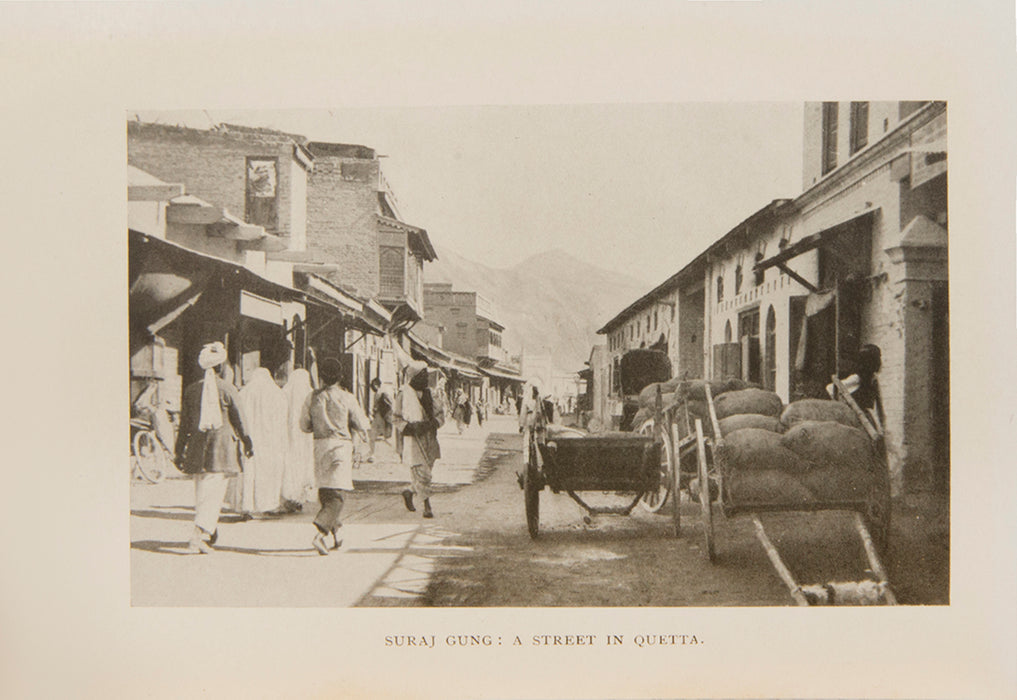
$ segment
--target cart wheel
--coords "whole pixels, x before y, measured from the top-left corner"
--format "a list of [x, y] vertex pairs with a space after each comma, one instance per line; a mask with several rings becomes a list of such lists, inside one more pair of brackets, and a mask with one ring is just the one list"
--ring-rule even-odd
[[[671, 489], [672, 499], [672, 513], [674, 532], [675, 537], [680, 537], [680, 503], [681, 499], [680, 482], [680, 473], [677, 451], [671, 453], [672, 460], [670, 464]], [[674, 446], [678, 444], [678, 428], [676, 423], [670, 423], [671, 435], [671, 442]]]
[[[671, 443], [670, 437], [666, 433], [662, 435], [663, 447], [661, 454], [660, 477], [659, 485], [656, 490], [646, 492], [639, 502], [640, 506], [647, 511], [653, 513], [659, 512], [672, 492]], [[653, 419], [648, 419], [637, 429], [640, 435], [655, 437], [655, 425]]]
[[165, 454], [154, 433], [147, 430], [140, 430], [135, 435], [132, 441], [133, 452], [138, 471], [149, 483], [158, 483], [165, 477]]
[[531, 444], [529, 457], [524, 475], [524, 495], [527, 526], [531, 539], [537, 539], [539, 528], [539, 496], [541, 487], [539, 483], [535, 456], [533, 452], [536, 448]]
[[889, 473], [888, 467], [884, 460], [879, 460], [879, 470], [874, 483], [865, 516], [866, 525], [870, 532], [874, 544], [881, 555], [885, 555], [887, 551], [892, 507]]
[[715, 561], [715, 555], [712, 516], [711, 490], [709, 480], [706, 453], [706, 449], [701, 420], [697, 418], [695, 422], [695, 427], [697, 443], [699, 490], [705, 548], [706, 553], [711, 563]]

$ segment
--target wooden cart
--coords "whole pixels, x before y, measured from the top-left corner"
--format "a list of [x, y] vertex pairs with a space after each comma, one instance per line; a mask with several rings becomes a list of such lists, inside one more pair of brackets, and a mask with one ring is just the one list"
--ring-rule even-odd
[[[767, 535], [758, 514], [764, 512], [839, 510], [852, 513], [855, 527], [866, 553], [870, 569], [879, 582], [888, 585], [887, 576], [876, 550], [885, 550], [889, 528], [890, 510], [890, 484], [881, 427], [860, 409], [835, 375], [832, 380], [838, 390], [839, 398], [853, 409], [875, 445], [880, 467], [872, 477], [868, 492], [851, 500], [824, 500], [806, 504], [770, 503], [738, 503], [724, 484], [728, 469], [723, 458], [723, 438], [709, 386], [705, 389], [713, 437], [705, 437], [701, 419], [695, 418], [694, 426], [698, 474], [690, 483], [690, 492], [700, 502], [704, 551], [711, 562], [715, 561], [716, 551], [714, 536], [714, 502], [725, 517], [749, 514], [755, 526], [757, 538], [797, 604], [810, 605]], [[885, 603], [896, 604], [893, 593], [887, 588], [884, 597]], [[672, 422], [672, 439], [678, 444], [677, 425]]]
[[[661, 430], [649, 435], [630, 433], [612, 433], [597, 435], [586, 435], [579, 432], [550, 425], [542, 411], [537, 410], [534, 424], [528, 431], [526, 468], [521, 480], [524, 493], [526, 519], [530, 538], [537, 538], [539, 530], [539, 494], [546, 486], [554, 493], [565, 492], [590, 514], [612, 514], [629, 515], [643, 497], [659, 490], [662, 475], [669, 471], [662, 459], [664, 439]], [[635, 496], [620, 506], [592, 506], [580, 496], [580, 492], [613, 492]], [[665, 426], [658, 397], [656, 426]], [[674, 510], [674, 530], [678, 534], [678, 509], [676, 504]]]

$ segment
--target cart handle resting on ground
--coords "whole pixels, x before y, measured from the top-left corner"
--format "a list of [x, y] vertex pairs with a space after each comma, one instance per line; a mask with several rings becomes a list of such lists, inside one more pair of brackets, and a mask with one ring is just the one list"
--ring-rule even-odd
[[[808, 600], [767, 535], [759, 516], [759, 512], [779, 512], [833, 510], [852, 511], [855, 528], [862, 542], [871, 571], [883, 588], [882, 601], [888, 604], [896, 604], [895, 597], [889, 588], [887, 575], [878, 555], [876, 543], [885, 544], [889, 529], [890, 491], [882, 426], [867, 415], [857, 404], [838, 378], [834, 376], [833, 381], [839, 399], [851, 407], [874, 444], [878, 455], [878, 473], [873, 475], [871, 487], [864, 497], [839, 501], [820, 501], [806, 505], [781, 503], [737, 503], [724, 482], [728, 466], [724, 462], [723, 437], [717, 416], [711, 389], [707, 383], [705, 390], [713, 437], [705, 437], [701, 419], [694, 420], [694, 436], [698, 470], [697, 478], [690, 482], [690, 492], [700, 503], [705, 553], [711, 562], [716, 560], [713, 527], [713, 501], [717, 502], [724, 517], [746, 514], [751, 515], [757, 537], [778, 574], [787, 586], [792, 597], [798, 605], [810, 605]], [[671, 421], [672, 445], [689, 444], [689, 438], [679, 444], [677, 421]]]
[[[675, 470], [662, 469], [662, 455], [664, 451], [664, 421], [659, 391], [655, 409], [656, 425], [660, 427], [650, 435], [630, 433], [614, 433], [590, 435], [568, 428], [552, 425], [539, 407], [527, 432], [525, 470], [520, 483], [524, 492], [527, 526], [531, 538], [537, 538], [539, 531], [539, 493], [546, 486], [554, 493], [565, 492], [590, 514], [610, 514], [629, 515], [642, 498], [657, 492], [663, 473], [677, 474]], [[619, 506], [592, 506], [578, 494], [585, 491], [610, 492], [635, 495], [631, 501]], [[674, 533], [678, 534], [678, 508], [676, 502], [674, 510]], [[672, 487], [678, 488], [676, 479]]]

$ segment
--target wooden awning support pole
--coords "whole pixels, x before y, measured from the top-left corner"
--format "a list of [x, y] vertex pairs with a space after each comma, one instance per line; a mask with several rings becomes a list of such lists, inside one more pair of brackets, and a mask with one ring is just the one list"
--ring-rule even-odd
[[791, 269], [783, 262], [779, 262], [775, 264], [780, 270], [789, 276], [810, 291], [810, 292], [815, 293], [819, 291], [818, 288]]

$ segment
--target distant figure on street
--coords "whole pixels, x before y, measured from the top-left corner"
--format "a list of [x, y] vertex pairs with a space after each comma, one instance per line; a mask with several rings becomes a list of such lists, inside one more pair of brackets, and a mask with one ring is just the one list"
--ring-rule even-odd
[[369, 450], [366, 462], [374, 462], [375, 442], [380, 435], [386, 442], [392, 433], [393, 417], [393, 399], [389, 390], [383, 386], [381, 380], [377, 377], [372, 380], [370, 385], [375, 397], [372, 413], [371, 425], [368, 437]]
[[470, 421], [470, 415], [471, 409], [468, 397], [460, 386], [456, 391], [453, 401], [453, 415], [459, 434], [461, 434]]
[[307, 397], [302, 408], [300, 426], [303, 431], [314, 435], [315, 476], [321, 508], [313, 521], [317, 530], [311, 545], [323, 556], [329, 552], [325, 537], [331, 535], [333, 549], [339, 549], [343, 540], [341, 533], [342, 524], [340, 518], [347, 492], [354, 490], [352, 478], [353, 460], [353, 433], [359, 434], [365, 440], [368, 424], [366, 416], [353, 395], [341, 387], [342, 369], [340, 362], [333, 358], [325, 358], [318, 365], [318, 376], [322, 386]]
[[177, 464], [181, 472], [194, 475], [195, 491], [195, 508], [194, 531], [188, 545], [188, 552], [207, 554], [218, 538], [217, 525], [226, 491], [228, 478], [240, 472], [240, 444], [247, 458], [254, 457], [253, 443], [247, 429], [237, 390], [221, 376], [227, 357], [226, 348], [220, 341], [203, 346], [198, 358], [199, 367], [204, 370], [204, 377], [186, 388], [183, 395], [180, 426], [175, 451]]
[[290, 373], [284, 389], [287, 399], [287, 422], [288, 446], [285, 454], [282, 493], [284, 504], [289, 511], [301, 510], [304, 503], [312, 499], [315, 486], [313, 446], [313, 437], [300, 429], [300, 420], [303, 404], [312, 391], [309, 371], [301, 368]]
[[403, 464], [410, 468], [411, 488], [401, 492], [406, 508], [413, 513], [416, 509], [413, 502], [414, 495], [423, 502], [423, 518], [434, 518], [430, 502], [432, 473], [433, 465], [440, 456], [440, 447], [437, 437], [437, 431], [445, 421], [428, 386], [427, 364], [415, 360], [406, 368], [404, 382], [396, 396], [394, 411], [396, 425], [404, 436], [402, 455]]

